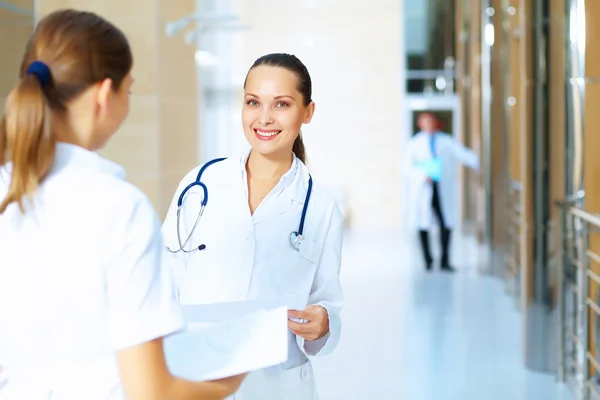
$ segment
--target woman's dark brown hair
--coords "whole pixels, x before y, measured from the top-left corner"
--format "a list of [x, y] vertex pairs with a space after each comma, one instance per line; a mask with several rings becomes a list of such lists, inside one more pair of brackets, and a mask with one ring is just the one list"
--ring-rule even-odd
[[[0, 127], [0, 167], [5, 166], [10, 159], [12, 166], [9, 189], [6, 196], [0, 204], [0, 214], [4, 213], [10, 204], [17, 203], [24, 213], [24, 199], [32, 195], [48, 174], [54, 163], [56, 141], [53, 132], [53, 119], [65, 116], [68, 104], [91, 86], [108, 78], [112, 80], [114, 90], [118, 90], [132, 67], [133, 59], [129, 44], [125, 36], [120, 30], [104, 19], [92, 13], [72, 10], [59, 10], [41, 20], [29, 41], [20, 68], [20, 80], [7, 99]], [[29, 66], [35, 61], [49, 69], [49, 79], [40, 79], [39, 74], [28, 73]]]
[[[298, 80], [298, 90], [303, 96], [304, 105], [307, 106], [312, 102], [312, 83], [310, 75], [305, 65], [294, 55], [283, 53], [271, 53], [263, 56], [257, 59], [251, 67], [249, 71], [256, 67], [261, 66], [281, 67], [295, 74]], [[293, 144], [293, 151], [297, 158], [306, 164], [306, 152], [303, 140], [300, 133]]]

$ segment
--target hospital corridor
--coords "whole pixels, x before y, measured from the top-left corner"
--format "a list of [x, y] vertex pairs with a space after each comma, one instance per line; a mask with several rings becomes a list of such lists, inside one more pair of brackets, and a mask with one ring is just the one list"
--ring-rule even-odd
[[600, 400], [600, 46], [600, 0], [0, 0], [0, 400], [151, 400], [167, 398], [242, 400]]
[[400, 399], [499, 400], [504, 399], [527, 400], [575, 400], [566, 386], [558, 384], [554, 375], [529, 371], [523, 367], [521, 335], [522, 323], [517, 307], [500, 281], [481, 272], [486, 268], [478, 260], [478, 244], [470, 237], [460, 237], [452, 247], [459, 266], [455, 275], [423, 271], [412, 250], [418, 245], [402, 237], [401, 232], [390, 232], [379, 235], [351, 235], [347, 238], [342, 275], [347, 307], [344, 313], [344, 332], [338, 351], [330, 357], [315, 360], [319, 391], [322, 399]]

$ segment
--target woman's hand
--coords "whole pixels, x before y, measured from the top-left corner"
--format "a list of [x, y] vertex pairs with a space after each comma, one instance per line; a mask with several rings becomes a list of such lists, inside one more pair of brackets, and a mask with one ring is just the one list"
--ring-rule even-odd
[[294, 334], [303, 338], [309, 341], [313, 341], [323, 338], [329, 331], [329, 316], [327, 311], [324, 307], [316, 305], [311, 305], [302, 310], [304, 311], [292, 310], [288, 311], [288, 317], [307, 321], [303, 323], [288, 320], [288, 327]]

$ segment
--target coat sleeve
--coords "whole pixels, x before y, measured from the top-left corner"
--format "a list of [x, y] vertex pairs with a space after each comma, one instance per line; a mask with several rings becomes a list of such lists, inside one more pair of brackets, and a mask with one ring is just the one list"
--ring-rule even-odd
[[407, 143], [406, 149], [402, 157], [401, 164], [401, 173], [412, 183], [425, 183], [428, 176], [424, 169], [417, 167], [414, 157], [414, 144], [415, 142], [411, 140]]
[[341, 334], [341, 318], [340, 313], [344, 302], [339, 275], [340, 274], [343, 239], [343, 219], [341, 211], [336, 203], [328, 227], [321, 256], [319, 260], [308, 303], [312, 305], [318, 305], [323, 307], [327, 310], [329, 318], [329, 333], [321, 339], [314, 341], [307, 341], [297, 335], [298, 346], [309, 356], [320, 356], [329, 354], [337, 347]]
[[[179, 242], [177, 236], [177, 220], [178, 200], [180, 195], [186, 186], [193, 181], [194, 173], [198, 168], [191, 171], [183, 178], [174, 194], [161, 229], [162, 234], [165, 244], [165, 248], [163, 257], [163, 261], [172, 273], [176, 292], [178, 299], [181, 287], [181, 283], [185, 275], [187, 268], [187, 260], [188, 256], [185, 252], [173, 253], [166, 249], [179, 250]], [[184, 225], [182, 231], [186, 230]], [[184, 236], [181, 240], [185, 240]]]
[[157, 216], [150, 202], [145, 196], [140, 194], [135, 204], [124, 204], [119, 213], [110, 224], [112, 235], [118, 235], [120, 245], [112, 247], [105, 252], [107, 258], [105, 274], [106, 301], [108, 306], [108, 322], [107, 327], [113, 350], [120, 350], [171, 334], [185, 328], [185, 323], [174, 292], [170, 272], [161, 261], [164, 246]]
[[479, 171], [479, 160], [477, 154], [472, 150], [466, 147], [456, 139], [452, 138], [451, 141], [452, 145], [451, 147], [453, 155], [457, 161], [476, 171]]

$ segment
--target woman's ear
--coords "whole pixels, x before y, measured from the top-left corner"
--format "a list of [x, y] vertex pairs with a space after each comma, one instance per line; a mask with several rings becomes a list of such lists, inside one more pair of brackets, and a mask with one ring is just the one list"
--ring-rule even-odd
[[98, 89], [96, 95], [96, 102], [99, 109], [102, 114], [107, 114], [109, 107], [109, 101], [113, 86], [112, 79], [107, 78], [98, 84]]
[[316, 103], [312, 102], [307, 106], [306, 110], [304, 122], [306, 124], [310, 123], [314, 114], [315, 110], [315, 104]]

